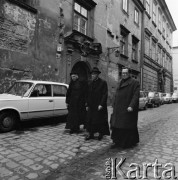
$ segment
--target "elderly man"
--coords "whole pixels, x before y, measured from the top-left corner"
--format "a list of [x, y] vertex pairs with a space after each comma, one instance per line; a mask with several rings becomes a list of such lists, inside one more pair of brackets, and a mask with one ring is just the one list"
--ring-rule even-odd
[[110, 147], [113, 148], [119, 147], [123, 148], [127, 148], [131, 147], [135, 145], [139, 142], [139, 137], [137, 125], [138, 117], [139, 100], [139, 96], [140, 86], [138, 81], [130, 77], [129, 69], [125, 68], [122, 71], [122, 79], [119, 81], [117, 89], [113, 106], [113, 113], [111, 116], [111, 128], [112, 132], [111, 137], [113, 141], [113, 145]]
[[69, 129], [70, 129], [70, 134], [77, 133], [81, 132], [80, 131], [80, 126], [81, 124], [85, 124], [86, 112], [85, 106], [86, 98], [86, 93], [88, 88], [88, 84], [85, 82], [80, 80], [79, 77], [78, 72], [77, 72], [73, 70], [70, 74], [71, 78], [71, 83], [70, 81], [69, 87], [67, 91], [66, 98], [66, 102], [68, 109], [68, 113], [66, 127], [64, 128]]
[[90, 84], [89, 84], [86, 107], [87, 111], [87, 126], [86, 126], [89, 133], [89, 135], [85, 138], [86, 140], [93, 139], [94, 139], [94, 133], [98, 132], [99, 133], [98, 140], [101, 140], [103, 137], [103, 135], [108, 135], [110, 134], [109, 129], [108, 120], [107, 101], [108, 93], [108, 89], [106, 81], [99, 78], [99, 74], [101, 73], [97, 67], [94, 67], [91, 72], [91, 76], [92, 80]]

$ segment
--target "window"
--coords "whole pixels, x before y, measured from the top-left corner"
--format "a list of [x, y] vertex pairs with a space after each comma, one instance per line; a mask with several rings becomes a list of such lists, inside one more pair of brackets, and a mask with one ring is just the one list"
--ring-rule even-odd
[[166, 35], [166, 29], [165, 24], [166, 26], [166, 21], [164, 17], [163, 18], [163, 22], [162, 26], [163, 24], [162, 29], [163, 27], [162, 31], [164, 38]]
[[153, 60], [157, 60], [156, 57], [156, 43], [153, 39], [152, 42], [152, 58]]
[[146, 11], [149, 15], [150, 13], [150, 0], [146, 0]]
[[138, 44], [139, 40], [133, 36], [132, 37], [132, 60], [136, 61], [137, 63], [138, 61]]
[[74, 7], [74, 29], [86, 35], [87, 33], [87, 29], [88, 13], [87, 9], [86, 9], [82, 6], [75, 2]]
[[65, 86], [59, 85], [53, 85], [53, 96], [56, 97], [65, 97], [66, 96], [67, 88]]
[[51, 91], [51, 85], [45, 84], [37, 84], [34, 89], [32, 93], [31, 92], [31, 97], [36, 97], [40, 96], [41, 97], [52, 96]]
[[153, 22], [156, 23], [156, 2], [153, 2]]
[[159, 9], [158, 20], [158, 28], [160, 31], [161, 33], [162, 23], [162, 17], [161, 19], [162, 15], [162, 14], [160, 10]]
[[123, 10], [126, 12], [128, 12], [128, 0], [123, 0]]
[[162, 65], [161, 60], [161, 56], [162, 58], [161, 53], [161, 48], [162, 47], [158, 46], [158, 57], [157, 55], [158, 59], [158, 63], [161, 65]]
[[163, 50], [162, 57], [162, 66], [165, 67], [165, 52]]
[[139, 12], [136, 8], [135, 10], [134, 17], [134, 22], [137, 24], [139, 24]]
[[150, 56], [150, 38], [146, 33], [145, 35], [145, 54], [148, 56]]

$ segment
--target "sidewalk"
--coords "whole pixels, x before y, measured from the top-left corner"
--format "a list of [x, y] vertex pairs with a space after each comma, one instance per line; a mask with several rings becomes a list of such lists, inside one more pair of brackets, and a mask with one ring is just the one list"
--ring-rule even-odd
[[[163, 172], [169, 169], [170, 171], [170, 166], [165, 167], [166, 163], [170, 163], [174, 166], [176, 173], [178, 177], [178, 126], [177, 118], [178, 114], [178, 108], [175, 112], [170, 115], [164, 114], [165, 118], [158, 119], [156, 122], [153, 122], [149, 125], [145, 125], [140, 121], [140, 134], [141, 140], [140, 145], [133, 149], [119, 150], [115, 149], [115, 150], [110, 149], [109, 146], [104, 147], [88, 155], [73, 162], [68, 166], [55, 172], [55, 173], [44, 180], [101, 180], [106, 179], [106, 160], [109, 158], [117, 159], [120, 160], [120, 158], [126, 158], [126, 160], [122, 167], [122, 170], [126, 175], [128, 171], [134, 168], [129, 167], [131, 163], [135, 163], [139, 166], [140, 170], [140, 179], [143, 178], [143, 163], [154, 165], [157, 158], [157, 163], [161, 165], [161, 167], [159, 167], [157, 176], [160, 176], [162, 180], [166, 176], [170, 175], [170, 173], [165, 175]], [[147, 168], [147, 179], [151, 180], [155, 180], [156, 175], [154, 171], [154, 167]], [[119, 172], [116, 175], [118, 180], [123, 180]], [[171, 173], [174, 174], [172, 170]]]

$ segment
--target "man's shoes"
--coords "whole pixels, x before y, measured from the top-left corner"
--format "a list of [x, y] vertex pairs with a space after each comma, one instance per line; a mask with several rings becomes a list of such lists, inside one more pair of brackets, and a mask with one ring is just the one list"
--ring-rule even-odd
[[98, 139], [99, 141], [102, 140], [103, 136], [102, 134], [99, 134]]
[[91, 134], [87, 136], [86, 135], [85, 140], [87, 140], [94, 139], [94, 135], [91, 135]]

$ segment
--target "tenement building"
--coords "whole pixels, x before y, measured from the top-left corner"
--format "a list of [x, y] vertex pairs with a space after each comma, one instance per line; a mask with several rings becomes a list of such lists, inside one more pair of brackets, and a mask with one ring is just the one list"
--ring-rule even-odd
[[173, 55], [172, 54], [173, 59], [173, 75], [174, 87], [174, 91], [178, 92], [178, 46], [173, 47], [173, 51], [172, 49]]
[[118, 80], [121, 78], [121, 71], [122, 67], [127, 67], [131, 69], [131, 75], [140, 81], [142, 89], [149, 91], [171, 91], [172, 83], [172, 62], [171, 49], [172, 33], [176, 28], [166, 4], [164, 0], [103, 0], [4, 0], [0, 2], [0, 88], [3, 92], [11, 83], [17, 79], [29, 78], [39, 80], [46, 80], [70, 83], [70, 73], [73, 69], [78, 71], [80, 79], [86, 81], [90, 80], [90, 71], [92, 67], [97, 66], [102, 71], [101, 76], [107, 80], [109, 89], [109, 102], [111, 101], [117, 85]]
[[172, 48], [172, 34], [176, 29], [176, 27], [170, 13], [168, 8], [164, 0], [145, 0], [145, 7], [146, 9], [144, 17], [144, 54], [143, 65], [141, 69], [142, 73], [142, 79], [141, 81], [143, 90], [150, 91], [169, 92], [173, 92], [173, 87], [172, 64], [172, 56], [171, 52]]

